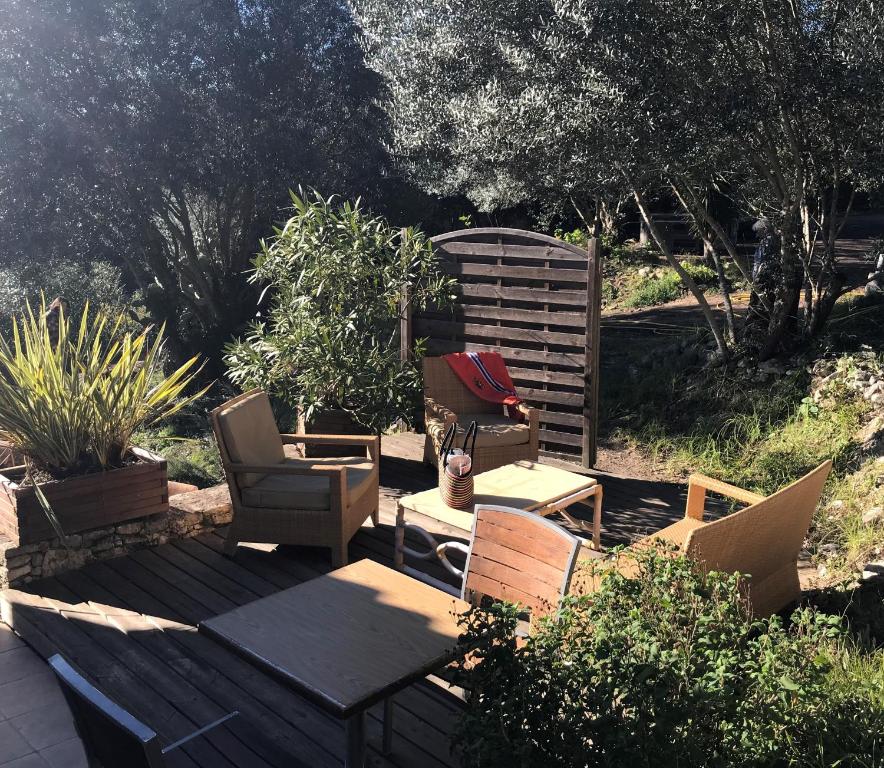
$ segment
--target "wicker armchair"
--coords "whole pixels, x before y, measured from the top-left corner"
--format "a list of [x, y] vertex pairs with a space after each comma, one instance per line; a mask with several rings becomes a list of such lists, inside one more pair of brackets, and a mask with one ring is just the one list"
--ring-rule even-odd
[[[764, 617], [778, 612], [801, 597], [797, 561], [799, 553], [831, 468], [831, 461], [826, 461], [807, 475], [767, 497], [697, 474], [690, 476], [685, 518], [637, 542], [633, 547], [647, 546], [661, 540], [678, 546], [683, 553], [701, 563], [708, 571], [737, 572], [749, 575], [748, 596], [754, 615]], [[749, 504], [742, 510], [710, 522], [703, 522], [706, 495], [708, 491]], [[593, 577], [575, 576], [573, 592], [591, 592], [603, 576], [598, 573]], [[634, 568], [627, 555], [620, 562], [621, 571], [628, 571]]]
[[[266, 392], [256, 389], [232, 399], [212, 411], [211, 418], [232, 500], [233, 518], [227, 534], [225, 552], [233, 554], [239, 541], [327, 547], [331, 549], [333, 568], [347, 565], [347, 545], [369, 515], [378, 525], [379, 483], [379, 438], [375, 436], [279, 434]], [[363, 456], [305, 459], [297, 455], [294, 445], [303, 443], [361, 446]]]
[[464, 435], [471, 421], [476, 420], [479, 426], [473, 463], [473, 472], [477, 474], [520, 460], [538, 461], [539, 424], [537, 411], [523, 404], [518, 407], [525, 415], [525, 422], [518, 422], [508, 417], [503, 406], [480, 399], [467, 389], [442, 357], [428, 357], [423, 360], [425, 418], [426, 433], [424, 459], [427, 464], [437, 465], [441, 442], [450, 424], [456, 422], [459, 426], [459, 433]]

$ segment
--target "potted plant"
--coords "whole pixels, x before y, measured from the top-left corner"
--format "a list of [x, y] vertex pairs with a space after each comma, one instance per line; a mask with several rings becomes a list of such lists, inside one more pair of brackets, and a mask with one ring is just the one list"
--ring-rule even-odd
[[21, 546], [168, 510], [168, 490], [165, 460], [131, 445], [131, 437], [137, 428], [171, 415], [206, 392], [181, 397], [198, 372], [195, 357], [167, 376], [162, 373], [163, 329], [151, 341], [148, 330], [137, 333], [126, 328], [127, 315], [91, 314], [87, 304], [74, 327], [60, 310], [50, 318], [43, 306], [38, 314], [28, 306], [24, 316], [13, 323], [11, 341], [0, 337], [0, 439], [26, 460], [24, 464], [3, 469], [0, 475], [0, 531]]
[[364, 210], [358, 200], [354, 203], [323, 197], [315, 192], [292, 194], [293, 214], [268, 242], [262, 241], [251, 279], [263, 286], [261, 313], [245, 337], [229, 344], [225, 350], [230, 379], [242, 388], [260, 387], [298, 412], [313, 431], [349, 432], [354, 426], [363, 432], [381, 434], [400, 420], [411, 424], [422, 391], [420, 373], [414, 361], [423, 355], [423, 341], [416, 340], [409, 356], [401, 354], [400, 323], [413, 307], [450, 304], [455, 282], [443, 273], [428, 240], [417, 230], [392, 228], [387, 221]]

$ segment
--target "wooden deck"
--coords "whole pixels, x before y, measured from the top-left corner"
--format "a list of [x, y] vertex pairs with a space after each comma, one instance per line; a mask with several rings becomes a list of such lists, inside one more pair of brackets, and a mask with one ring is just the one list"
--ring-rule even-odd
[[[30, 584], [26, 591], [8, 590], [3, 596], [3, 617], [43, 657], [60, 651], [112, 698], [147, 722], [167, 741], [172, 741], [235, 708], [242, 714], [208, 739], [197, 739], [176, 757], [175, 765], [211, 768], [286, 768], [297, 765], [315, 768], [341, 765], [344, 743], [342, 725], [194, 629], [201, 620], [329, 571], [328, 554], [316, 549], [254, 545], [241, 546], [234, 560], [222, 556], [223, 532], [155, 547]], [[394, 752], [386, 758], [380, 754], [381, 708], [373, 709], [367, 725], [371, 765], [438, 768], [458, 764], [449, 751], [449, 738], [458, 717], [457, 700], [431, 683], [419, 683], [396, 697]], [[351, 560], [367, 557], [391, 565], [396, 498], [435, 485], [435, 474], [420, 463], [422, 437], [399, 435], [383, 439], [381, 525], [375, 529], [368, 521], [350, 547]], [[602, 541], [606, 547], [663, 526], [682, 516], [685, 492], [678, 486], [597, 475], [605, 490]], [[421, 524], [441, 535], [457, 533], [424, 519]], [[577, 508], [576, 516], [591, 519], [591, 510]]]

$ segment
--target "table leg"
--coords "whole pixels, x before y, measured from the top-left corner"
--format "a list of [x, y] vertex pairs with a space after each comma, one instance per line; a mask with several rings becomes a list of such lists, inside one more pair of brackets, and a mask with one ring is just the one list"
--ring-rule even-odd
[[384, 700], [383, 723], [383, 730], [382, 753], [386, 756], [392, 752], [394, 703], [392, 695]]
[[401, 504], [397, 504], [396, 525], [394, 535], [394, 567], [398, 570], [403, 570], [404, 560], [405, 519], [405, 510]]
[[365, 712], [359, 712], [345, 721], [346, 741], [346, 754], [344, 764], [345, 768], [364, 768], [365, 764], [366, 741], [365, 726]]
[[599, 483], [595, 488], [593, 511], [593, 543], [595, 551], [601, 551], [600, 542], [600, 535], [603, 493], [603, 486]]

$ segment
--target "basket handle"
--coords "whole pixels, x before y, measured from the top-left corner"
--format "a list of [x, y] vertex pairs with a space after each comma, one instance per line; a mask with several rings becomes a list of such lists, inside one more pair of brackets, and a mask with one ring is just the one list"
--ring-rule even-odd
[[441, 443], [439, 457], [443, 464], [443, 468], [447, 466], [447, 460], [448, 454], [453, 444], [457, 429], [457, 423], [453, 422], [449, 427]]
[[[463, 448], [464, 453], [472, 458], [474, 453], [478, 429], [478, 425], [476, 420], [473, 420], [470, 425], [467, 431], [464, 439]], [[472, 435], [472, 439], [470, 448], [467, 452], [467, 445]]]

